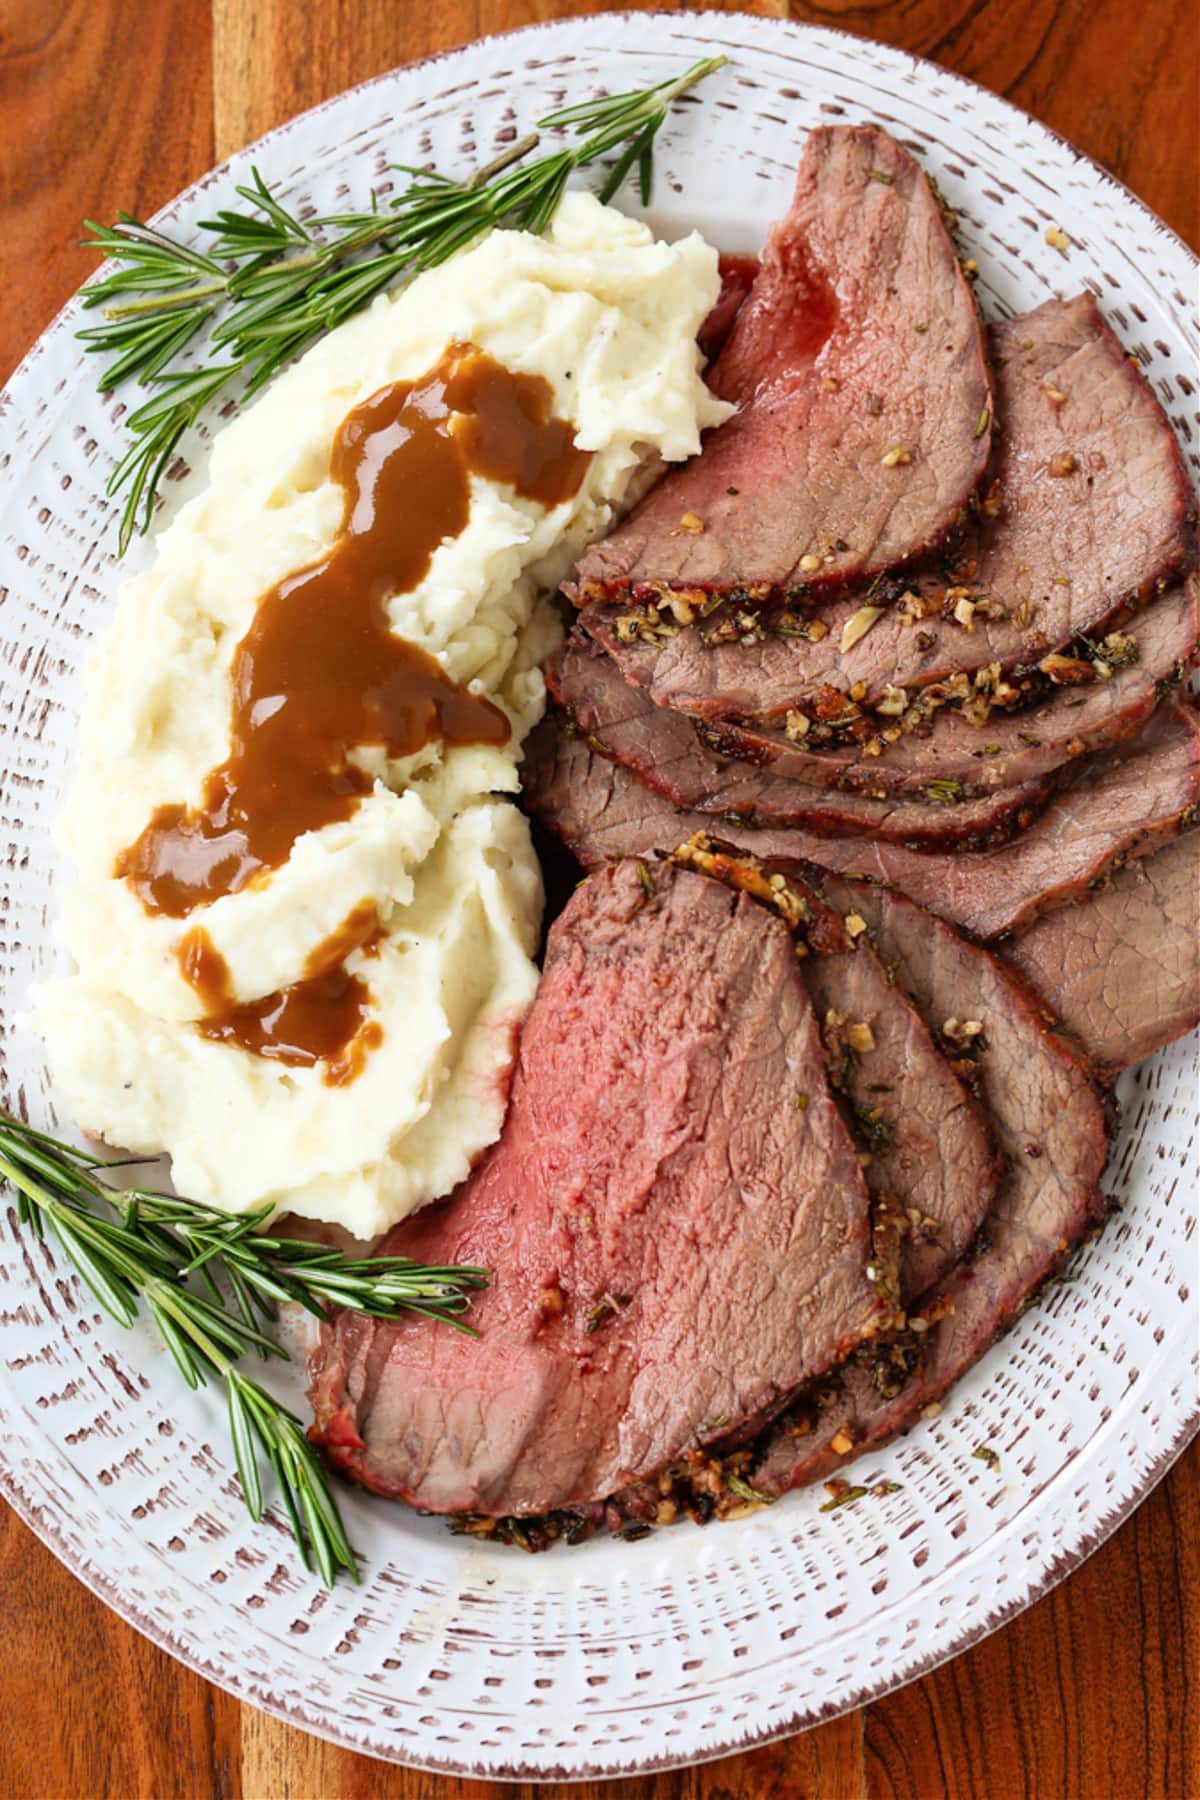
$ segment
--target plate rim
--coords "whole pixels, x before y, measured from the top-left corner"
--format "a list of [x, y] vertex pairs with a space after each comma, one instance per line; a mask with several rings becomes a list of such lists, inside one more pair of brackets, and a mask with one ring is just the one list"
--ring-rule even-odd
[[525, 1763], [469, 1764], [455, 1757], [442, 1761], [422, 1756], [397, 1755], [369, 1748], [350, 1735], [297, 1718], [273, 1695], [253, 1691], [250, 1683], [213, 1673], [186, 1649], [166, 1641], [166, 1634], [105, 1591], [111, 1584], [101, 1569], [81, 1567], [54, 1527], [39, 1518], [40, 1508], [21, 1491], [11, 1470], [0, 1460], [0, 1495], [68, 1572], [117, 1616], [173, 1660], [244, 1705], [249, 1704], [278, 1721], [351, 1753], [436, 1776], [483, 1780], [573, 1784], [586, 1781], [626, 1779], [704, 1765], [741, 1755], [803, 1733], [876, 1703], [932, 1673], [1004, 1627], [1048, 1595], [1089, 1559], [1154, 1491], [1200, 1434], [1200, 1399], [1173, 1442], [1154, 1463], [1138, 1495], [1118, 1507], [1026, 1593], [1017, 1595], [990, 1616], [969, 1627], [953, 1645], [928, 1657], [920, 1666], [874, 1688], [868, 1696], [821, 1706], [797, 1724], [798, 1712], [785, 1722], [682, 1759], [670, 1755], [645, 1757], [626, 1767], [601, 1763], [549, 1770]]
[[[996, 103], [1044, 133], [1145, 216], [1196, 268], [1200, 268], [1200, 248], [1195, 249], [1127, 184], [1056, 129], [985, 84], [905, 48], [838, 27], [749, 13], [739, 9], [717, 13], [672, 11], [657, 7], [635, 12], [624, 9], [599, 14], [535, 22], [492, 33], [390, 67], [293, 114], [218, 161], [165, 201], [145, 222], [152, 226], [230, 168], [231, 163], [300, 121], [316, 116], [350, 96], [386, 82], [402, 71], [429, 67], [468, 52], [479, 44], [543, 35], [563, 25], [578, 25], [597, 17], [618, 22], [657, 20], [677, 23], [682, 19], [731, 18], [756, 28], [769, 27], [808, 36], [832, 38], [895, 56]], [[0, 401], [35, 363], [46, 339], [78, 305], [83, 283], [58, 308], [0, 386]], [[109, 264], [106, 260], [87, 280], [92, 282]]]
[[[444, 1760], [371, 1746], [328, 1723], [314, 1724], [293, 1714], [282, 1701], [239, 1671], [227, 1676], [203, 1665], [200, 1655], [174, 1641], [121, 1594], [107, 1571], [73, 1551], [0, 1453], [0, 1495], [69, 1573], [128, 1625], [183, 1666], [241, 1702], [342, 1749], [426, 1773], [479, 1779], [575, 1782], [652, 1774], [716, 1761], [776, 1742], [871, 1704], [928, 1675], [1033, 1606], [1079, 1568], [1146, 1500], [1200, 1433], [1200, 1386], [1194, 1386], [1171, 1443], [1156, 1456], [1134, 1491], [1021, 1590], [956, 1635], [951, 1646], [915, 1658], [915, 1666], [882, 1682], [865, 1684], [864, 1693], [818, 1706], [798, 1704], [787, 1719], [693, 1754], [638, 1755], [633, 1763], [595, 1762], [551, 1769], [522, 1761], [471, 1762], [452, 1755]], [[484, 44], [529, 38], [543, 41], [564, 30], [652, 21], [688, 28], [699, 44], [717, 40], [718, 21], [727, 19], [761, 37], [767, 47], [776, 35], [837, 42], [881, 54], [996, 105], [1056, 144], [1126, 208], [1134, 210], [1196, 270], [1200, 254], [1122, 181], [1061, 133], [986, 85], [907, 49], [833, 26], [739, 12], [711, 14], [653, 8], [534, 22], [483, 35], [386, 69], [298, 111], [208, 168], [151, 214], [148, 223], [159, 223], [230, 172], [231, 165], [298, 124], [392, 80], [399, 74], [454, 60]], [[76, 289], [48, 321], [0, 388], [0, 413], [48, 348], [48, 342], [80, 309], [80, 289]]]

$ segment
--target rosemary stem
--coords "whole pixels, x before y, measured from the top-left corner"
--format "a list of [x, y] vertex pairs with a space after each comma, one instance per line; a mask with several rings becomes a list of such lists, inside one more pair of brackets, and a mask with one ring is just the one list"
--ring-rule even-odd
[[151, 1276], [143, 1284], [143, 1291], [150, 1305], [160, 1307], [184, 1335], [188, 1337], [221, 1379], [228, 1381], [236, 1371], [234, 1363], [218, 1346], [196, 1321], [185, 1301], [181, 1300], [183, 1290], [169, 1280]]
[[[201, 412], [241, 372], [250, 397], [309, 345], [386, 291], [443, 262], [495, 227], [544, 233], [575, 170], [600, 162], [608, 170], [596, 193], [607, 203], [634, 173], [643, 206], [650, 203], [654, 177], [654, 141], [674, 102], [728, 61], [718, 54], [644, 90], [601, 97], [548, 114], [531, 131], [459, 181], [431, 170], [394, 165], [413, 179], [384, 209], [374, 193], [369, 208], [302, 221], [272, 193], [257, 169], [236, 191], [252, 211], [224, 209], [198, 227], [209, 235], [213, 254], [207, 254], [121, 212], [112, 227], [85, 220], [91, 246], [109, 258], [108, 269], [84, 290], [84, 306], [100, 316], [78, 333], [90, 351], [110, 356], [97, 381], [102, 393], [134, 379], [153, 393], [126, 418], [130, 443], [111, 474], [107, 492], [124, 495], [117, 544], [123, 554], [136, 530], [146, 530], [175, 448]], [[554, 129], [558, 142], [515, 170]], [[211, 360], [196, 367], [197, 342]]]
[[[0, 1183], [15, 1192], [17, 1220], [43, 1240], [52, 1235], [101, 1308], [122, 1327], [133, 1327], [142, 1303], [188, 1387], [199, 1388], [212, 1376], [223, 1384], [239, 1483], [251, 1518], [261, 1519], [267, 1499], [262, 1474], [270, 1467], [302, 1562], [331, 1584], [341, 1570], [358, 1580], [358, 1566], [318, 1453], [308, 1441], [302, 1420], [238, 1365], [251, 1352], [288, 1361], [288, 1351], [259, 1327], [281, 1302], [295, 1301], [323, 1319], [332, 1305], [358, 1308], [389, 1319], [408, 1312], [470, 1330], [458, 1315], [486, 1282], [486, 1271], [472, 1267], [432, 1267], [397, 1258], [355, 1259], [300, 1239], [280, 1239], [260, 1230], [272, 1208], [265, 1203], [240, 1215], [148, 1189], [111, 1187], [101, 1172], [112, 1166], [0, 1112]], [[93, 1201], [113, 1210], [116, 1221], [92, 1207]], [[204, 1291], [187, 1284], [198, 1274]]]
[[532, 132], [510, 146], [491, 161], [477, 169], [462, 185], [468, 190], [475, 190], [512, 165], [527, 156], [541, 142], [540, 133]]
[[[339, 260], [382, 241], [399, 229], [400, 222], [393, 216], [380, 218], [378, 228], [365, 227], [340, 244], [315, 245], [311, 250], [279, 258], [264, 267], [263, 274], [291, 274]], [[182, 310], [200, 301], [217, 298], [228, 294], [233, 276], [223, 276], [165, 296], [154, 295], [105, 307], [101, 315], [110, 322]], [[540, 141], [540, 134], [532, 133], [512, 145], [490, 162], [474, 172], [462, 185], [467, 191], [476, 189], [528, 154]]]
[[152, 296], [103, 308], [101, 316], [112, 321], [145, 315], [165, 313], [184, 309], [201, 300], [223, 296], [228, 292], [229, 278], [223, 277], [165, 296]]
[[317, 245], [310, 250], [279, 258], [266, 265], [260, 274], [291, 274], [340, 260], [361, 249], [379, 242], [397, 230], [398, 222], [391, 217], [380, 220], [378, 227], [364, 227], [350, 235], [340, 243]]
[[34, 1183], [19, 1165], [10, 1160], [8, 1156], [0, 1152], [0, 1180], [6, 1181], [12, 1186], [17, 1189], [41, 1209], [50, 1212], [55, 1208], [56, 1204], [43, 1188]]
[[727, 64], [728, 60], [726, 55], [720, 54], [695, 65], [670, 84], [658, 90], [657, 103], [667, 108], [672, 101]]

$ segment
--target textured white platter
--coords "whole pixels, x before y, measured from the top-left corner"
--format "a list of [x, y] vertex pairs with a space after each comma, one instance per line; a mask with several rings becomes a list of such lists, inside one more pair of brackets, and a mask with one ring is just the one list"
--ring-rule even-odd
[[[1194, 1314], [1197, 1082], [1194, 1038], [1158, 1056], [1122, 1083], [1124, 1121], [1107, 1180], [1123, 1209], [1079, 1263], [954, 1392], [941, 1418], [857, 1470], [899, 1482], [899, 1492], [821, 1515], [821, 1489], [707, 1532], [686, 1525], [629, 1545], [603, 1540], [536, 1558], [451, 1537], [440, 1524], [346, 1491], [348, 1530], [364, 1558], [362, 1586], [329, 1592], [300, 1575], [279, 1521], [250, 1526], [231, 1478], [224, 1420], [216, 1396], [188, 1396], [149, 1332], [123, 1333], [102, 1318], [80, 1283], [0, 1213], [0, 1489], [63, 1561], [129, 1621], [189, 1665], [246, 1700], [353, 1748], [442, 1771], [531, 1777], [643, 1771], [720, 1754], [819, 1721], [924, 1672], [1024, 1607], [1099, 1544], [1163, 1473], [1198, 1425]], [[291, 204], [329, 211], [386, 190], [388, 163], [432, 160], [449, 172], [483, 161], [554, 102], [643, 84], [719, 48], [733, 61], [664, 132], [653, 218], [667, 232], [698, 226], [723, 249], [754, 249], [787, 201], [803, 132], [823, 119], [879, 120], [923, 157], [959, 214], [989, 313], [1017, 310], [1088, 283], [1146, 367], [1196, 467], [1194, 260], [1126, 191], [1042, 127], [973, 86], [904, 55], [832, 33], [732, 15], [589, 18], [515, 33], [373, 81], [295, 120], [190, 189], [161, 215], [179, 229], [212, 212], [255, 162]], [[0, 399], [0, 753], [4, 854], [0, 882], [1, 1100], [43, 1125], [60, 1121], [37, 1046], [14, 1027], [31, 984], [54, 962], [49, 827], [72, 748], [79, 660], [105, 622], [116, 585], [113, 511], [102, 490], [119, 448], [122, 403], [100, 402], [72, 334], [80, 316], [73, 302], [34, 349]], [[1072, 236], [1066, 257], [1043, 241], [1051, 222]], [[971, 1455], [984, 1442], [999, 1451], [999, 1474]], [[171, 504], [199, 477], [177, 469]], [[205, 446], [192, 439], [187, 458], [202, 472]]]

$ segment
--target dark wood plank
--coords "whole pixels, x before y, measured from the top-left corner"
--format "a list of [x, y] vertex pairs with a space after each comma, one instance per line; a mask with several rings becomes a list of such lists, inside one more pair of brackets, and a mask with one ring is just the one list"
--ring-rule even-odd
[[[212, 162], [210, 20], [205, 0], [157, 0], [149, 7], [53, 0], [6, 0], [0, 12], [0, 243], [0, 378], [6, 375], [95, 263], [76, 243], [85, 215], [108, 218], [117, 204], [151, 212]], [[7, 1507], [0, 1507], [0, 1717], [0, 1793], [8, 1800], [46, 1800], [67, 1794], [153, 1800], [207, 1794], [218, 1800], [235, 1795], [240, 1756], [238, 1705], [133, 1632], [66, 1572]]]
[[1126, 0], [1023, 0], [1016, 6], [997, 0], [910, 0], [881, 4], [871, 0], [792, 0], [790, 17], [866, 35], [930, 58], [1002, 94], [1078, 145], [1147, 201], [1193, 248], [1200, 244], [1200, 176], [1194, 134], [1180, 129], [1181, 121], [1194, 118], [1200, 73], [1193, 0], [1149, 0], [1137, 6]]
[[214, 54], [214, 116], [218, 157], [224, 156], [301, 111], [367, 77], [478, 37], [481, 30], [477, 0], [439, 0], [437, 5], [393, 5], [374, 0], [329, 0], [304, 8], [302, 24], [292, 0], [213, 0]]
[[212, 164], [211, 87], [211, 24], [207, 0], [156, 0], [144, 7], [117, 0], [4, 0], [0, 13], [0, 211], [5, 225], [0, 250], [4, 300], [0, 313], [0, 380], [4, 379], [54, 313], [95, 266], [95, 258], [77, 246], [82, 219], [89, 216], [109, 220], [118, 205], [152, 212]]
[[238, 1704], [149, 1643], [95, 1598], [43, 1547], [9, 1508], [0, 1506], [0, 1632], [4, 1649], [0, 1682], [0, 1792], [6, 1800], [179, 1800], [236, 1800], [241, 1757]]
[[1010, 1625], [931, 1675], [868, 1708], [865, 1731], [870, 1800], [968, 1800], [1025, 1800], [1025, 1796], [1080, 1796], [1090, 1800], [1167, 1800], [1200, 1792], [1200, 1744], [1195, 1723], [1197, 1674], [1200, 1664], [1200, 1446], [1194, 1446], [1126, 1525], [1064, 1583]]

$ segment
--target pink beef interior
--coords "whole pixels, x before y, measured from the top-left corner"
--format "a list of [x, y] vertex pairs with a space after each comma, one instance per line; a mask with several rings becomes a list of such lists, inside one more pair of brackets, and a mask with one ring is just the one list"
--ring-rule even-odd
[[[621, 642], [614, 608], [589, 605], [584, 625], [617, 659], [627, 680], [648, 690], [656, 702], [703, 717], [777, 719], [830, 685], [845, 693], [861, 684], [872, 702], [889, 686], [913, 689], [988, 666], [1019, 667], [1100, 628], [1125, 604], [1148, 595], [1192, 566], [1195, 504], [1175, 436], [1150, 386], [1109, 329], [1089, 291], [1067, 301], [1049, 300], [1032, 312], [991, 327], [1000, 434], [996, 470], [998, 513], [977, 519], [956, 551], [871, 592], [860, 587], [821, 608], [819, 638], [779, 634], [776, 619], [765, 619], [762, 638], [740, 633], [722, 638], [723, 611], [674, 631], [668, 615], [664, 642]], [[842, 650], [843, 632], [868, 601], [884, 610], [869, 630]], [[949, 589], [984, 601], [966, 623], [956, 619]], [[932, 610], [916, 623], [897, 602], [910, 591]]]
[[[585, 598], [627, 592], [645, 582], [660, 587], [761, 587], [775, 595], [796, 588], [813, 591], [901, 563], [940, 542], [953, 527], [983, 473], [989, 453], [992, 398], [980, 321], [936, 199], [914, 159], [879, 128], [834, 126], [813, 131], [806, 142], [791, 210], [770, 236], [757, 278], [709, 379], [715, 392], [739, 406], [736, 416], [708, 437], [702, 455], [667, 475], [611, 537], [585, 554], [577, 574]], [[700, 534], [679, 529], [688, 513], [704, 524]]]
[[551, 932], [543, 980], [525, 1028], [504, 1134], [457, 1195], [392, 1231], [383, 1250], [428, 1261], [481, 1263], [495, 1276], [471, 1314], [478, 1340], [418, 1317], [385, 1324], [345, 1312], [327, 1334], [313, 1374], [318, 1436], [358, 1480], [430, 1510], [524, 1515], [599, 1499], [668, 1464], [699, 1439], [754, 1418], [865, 1337], [880, 1317], [880, 1302], [868, 1278], [868, 1200], [854, 1148], [825, 1085], [822, 1045], [788, 930], [755, 902], [695, 872], [625, 861], [581, 887]]

